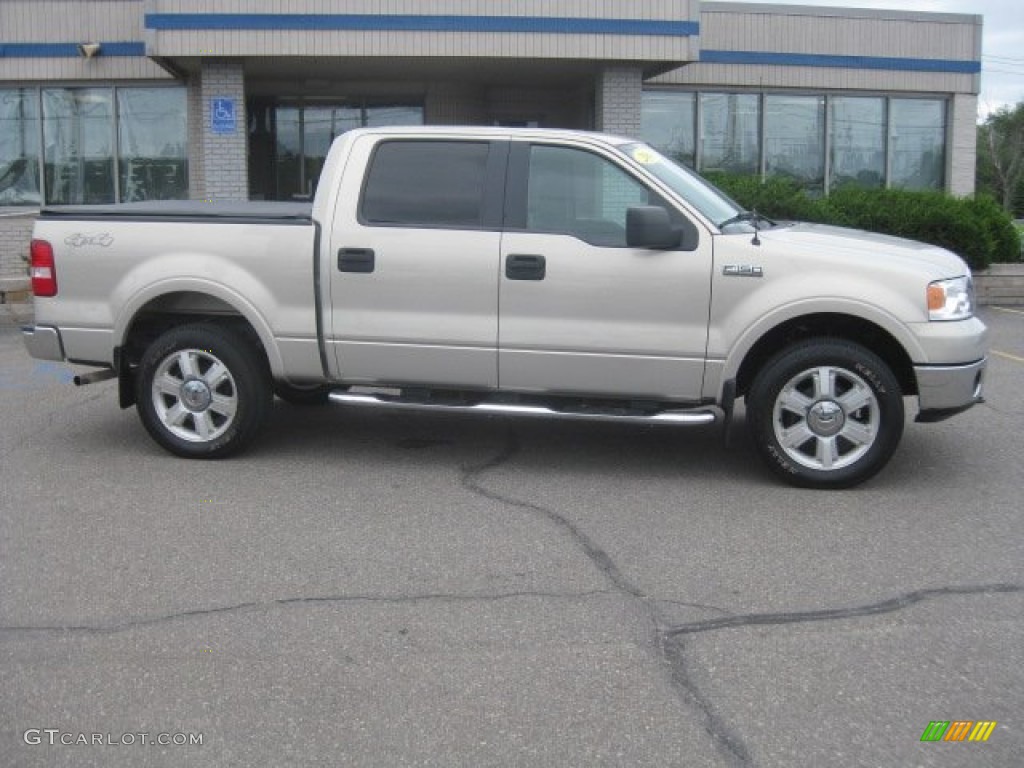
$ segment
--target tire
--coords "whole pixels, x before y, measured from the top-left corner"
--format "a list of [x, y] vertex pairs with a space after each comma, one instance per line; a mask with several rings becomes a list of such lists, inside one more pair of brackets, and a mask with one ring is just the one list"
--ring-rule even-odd
[[280, 382], [275, 382], [273, 386], [274, 395], [292, 405], [299, 406], [318, 406], [327, 404], [332, 388], [326, 385], [313, 385], [306, 387], [301, 387]]
[[772, 357], [758, 373], [747, 395], [747, 424], [756, 447], [770, 469], [793, 486], [824, 489], [847, 488], [866, 481], [884, 467], [893, 454], [902, 436], [904, 417], [902, 393], [892, 370], [876, 355], [858, 344], [841, 340], [815, 339], [797, 343]]
[[257, 435], [269, 414], [272, 401], [271, 376], [261, 350], [243, 334], [222, 326], [202, 322], [170, 329], [150, 345], [140, 362], [136, 394], [137, 409], [142, 422], [155, 441], [171, 453], [188, 458], [222, 458], [239, 452], [249, 445]]

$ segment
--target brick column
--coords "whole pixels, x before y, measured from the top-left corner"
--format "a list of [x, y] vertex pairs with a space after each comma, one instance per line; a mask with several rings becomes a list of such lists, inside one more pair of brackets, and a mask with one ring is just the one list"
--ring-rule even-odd
[[598, 75], [596, 81], [596, 103], [595, 126], [597, 130], [629, 137], [639, 138], [641, 122], [641, 107], [643, 74], [640, 67], [627, 65], [606, 65]]
[[32, 210], [18, 213], [0, 212], [0, 281], [8, 278], [15, 279], [24, 279], [27, 275], [27, 267], [28, 253], [32, 230], [38, 211]]
[[975, 191], [977, 121], [977, 95], [958, 93], [953, 96], [949, 110], [948, 144], [947, 149], [947, 191], [956, 196], [966, 196], [973, 195]]
[[[248, 187], [248, 155], [243, 62], [227, 59], [203, 59], [199, 75], [190, 85], [190, 106], [195, 117], [190, 122], [190, 139], [195, 150], [192, 154], [194, 168], [189, 178], [194, 185], [191, 194], [193, 198], [216, 200], [247, 200], [249, 196]], [[235, 113], [234, 131], [227, 134], [214, 133], [211, 117], [212, 99], [230, 99], [234, 101]]]

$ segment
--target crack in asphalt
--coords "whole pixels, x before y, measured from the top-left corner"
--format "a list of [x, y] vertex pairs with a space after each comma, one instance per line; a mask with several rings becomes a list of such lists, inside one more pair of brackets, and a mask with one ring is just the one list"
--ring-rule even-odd
[[519, 452], [520, 448], [516, 434], [510, 430], [507, 436], [505, 445], [500, 452], [493, 457], [477, 464], [464, 468], [461, 479], [462, 485], [468, 490], [492, 501], [530, 511], [545, 518], [550, 522], [567, 533], [582, 549], [586, 555], [608, 579], [616, 589], [629, 595], [641, 599], [647, 598], [643, 591], [627, 579], [604, 549], [597, 544], [569, 519], [546, 507], [493, 491], [482, 486], [478, 480], [481, 475], [508, 462]]
[[267, 610], [277, 607], [307, 604], [328, 603], [394, 603], [494, 601], [527, 597], [574, 600], [617, 593], [610, 590], [590, 590], [578, 592], [519, 591], [496, 593], [427, 593], [411, 595], [335, 595], [283, 598], [264, 601], [253, 601], [224, 606], [175, 612], [158, 616], [126, 620], [115, 623], [91, 625], [42, 625], [0, 626], [0, 633], [54, 632], [92, 634], [110, 634], [178, 620], [259, 610]]
[[747, 626], [762, 625], [774, 626], [797, 623], [831, 621], [896, 612], [923, 601], [950, 596], [1019, 593], [1024, 592], [1024, 585], [1008, 583], [944, 587], [916, 590], [874, 603], [844, 608], [811, 610], [799, 612], [788, 612], [736, 615], [706, 620], [670, 627], [664, 630], [668, 638]]
[[739, 735], [733, 732], [718, 714], [712, 702], [701, 690], [689, 672], [683, 653], [683, 643], [665, 635], [664, 628], [665, 622], [658, 607], [658, 603], [669, 602], [728, 613], [723, 609], [712, 606], [659, 600], [650, 597], [625, 576], [608, 553], [568, 518], [545, 506], [494, 491], [483, 486], [480, 481], [481, 476], [510, 462], [520, 451], [518, 436], [510, 427], [503, 448], [492, 458], [464, 468], [461, 479], [462, 485], [471, 492], [492, 501], [528, 511], [544, 518], [569, 535], [592, 563], [607, 579], [618, 592], [636, 600], [650, 621], [653, 629], [651, 646], [669, 666], [671, 683], [684, 700], [689, 700], [702, 715], [704, 728], [721, 754], [735, 765], [744, 766], [752, 765], [750, 752]]
[[[864, 605], [834, 609], [737, 615], [717, 606], [652, 598], [623, 574], [610, 555], [568, 518], [548, 507], [488, 489], [481, 484], [481, 476], [508, 463], [521, 451], [517, 434], [510, 428], [504, 447], [493, 457], [463, 469], [461, 482], [466, 489], [489, 500], [531, 512], [546, 519], [568, 534], [617, 591], [638, 601], [654, 626], [655, 646], [669, 668], [671, 682], [684, 700], [691, 702], [702, 715], [704, 728], [721, 754], [734, 764], [744, 767], [753, 765], [753, 758], [745, 742], [718, 713], [714, 703], [698, 684], [686, 655], [685, 637], [702, 633], [755, 625], [775, 626], [795, 623], [831, 621], [896, 612], [921, 602], [950, 596], [1019, 593], [1024, 591], [1024, 585], [1005, 583], [923, 589], [905, 593], [892, 598]], [[658, 605], [671, 604], [716, 611], [725, 616], [678, 625], [668, 625]]]

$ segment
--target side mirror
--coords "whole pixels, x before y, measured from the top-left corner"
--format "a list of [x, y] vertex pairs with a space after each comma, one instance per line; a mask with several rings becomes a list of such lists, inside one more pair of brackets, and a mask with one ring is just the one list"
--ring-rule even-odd
[[681, 243], [682, 233], [672, 226], [668, 211], [664, 208], [659, 206], [636, 206], [627, 209], [626, 220], [626, 239], [628, 247], [651, 249], [670, 249], [678, 247]]

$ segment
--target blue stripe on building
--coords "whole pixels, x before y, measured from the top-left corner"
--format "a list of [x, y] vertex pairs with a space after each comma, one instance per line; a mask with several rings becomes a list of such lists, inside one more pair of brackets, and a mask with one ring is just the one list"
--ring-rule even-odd
[[312, 14], [146, 14], [145, 28], [156, 30], [262, 30], [469, 32], [581, 34], [600, 34], [630, 36], [657, 36], [686, 37], [699, 35], [699, 23], [690, 21], [541, 17], [425, 15]]
[[900, 71], [917, 71], [945, 73], [978, 74], [981, 70], [981, 63], [977, 61], [840, 55], [783, 53], [756, 51], [701, 50], [699, 61], [703, 63], [846, 68]]
[[[79, 57], [78, 43], [2, 43], [0, 47], [0, 58], [52, 58]], [[130, 57], [146, 55], [145, 44], [141, 42], [100, 42], [101, 48], [101, 55], [105, 57], [112, 56]]]

